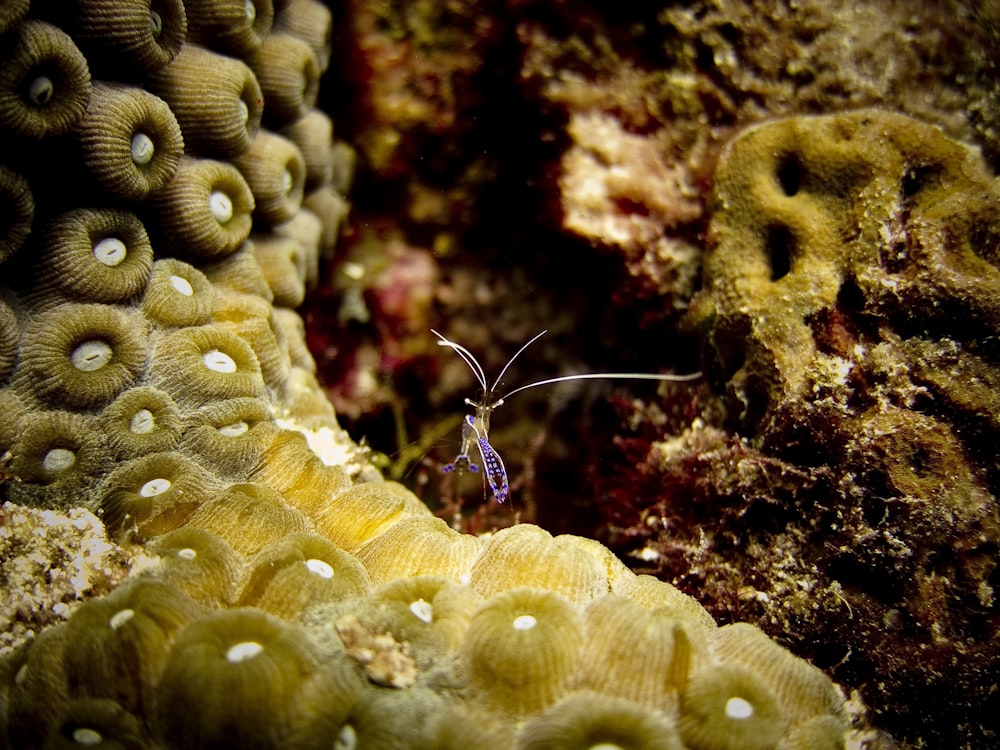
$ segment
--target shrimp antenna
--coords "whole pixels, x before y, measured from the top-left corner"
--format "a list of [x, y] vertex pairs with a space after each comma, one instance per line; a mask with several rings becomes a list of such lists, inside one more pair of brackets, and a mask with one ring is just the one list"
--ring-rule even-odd
[[432, 328], [430, 331], [440, 339], [437, 345], [446, 346], [453, 350], [463, 359], [475, 376], [483, 389], [484, 393], [487, 393], [487, 383], [484, 371], [480, 364], [473, 354], [465, 347], [448, 339], [444, 336]]
[[490, 391], [491, 395], [496, 390], [507, 370], [520, 354], [528, 348], [533, 343], [542, 336], [547, 333], [547, 328], [537, 334], [523, 345], [508, 361], [499, 374]]
[[521, 391], [539, 386], [575, 380], [608, 379], [652, 380], [666, 382], [684, 382], [696, 380], [702, 376], [701, 371], [683, 375], [671, 374], [631, 373], [590, 373], [555, 377], [533, 382], [519, 387], [505, 394], [499, 399], [502, 401]]

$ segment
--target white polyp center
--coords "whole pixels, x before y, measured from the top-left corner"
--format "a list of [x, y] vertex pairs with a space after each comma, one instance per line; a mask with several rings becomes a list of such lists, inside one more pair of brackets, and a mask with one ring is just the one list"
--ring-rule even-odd
[[294, 184], [294, 179], [291, 170], [285, 169], [282, 174], [282, 189], [285, 196], [291, 194]]
[[153, 141], [149, 136], [141, 132], [136, 132], [131, 139], [131, 156], [133, 163], [139, 166], [145, 166], [152, 160], [155, 149]]
[[94, 372], [106, 365], [112, 359], [113, 351], [110, 345], [104, 341], [96, 340], [83, 342], [71, 353], [71, 363], [77, 369], [83, 372]]
[[590, 746], [589, 750], [626, 750], [623, 747], [615, 743], [610, 743], [602, 742]]
[[45, 455], [42, 461], [43, 468], [47, 471], [52, 472], [60, 472], [71, 468], [76, 462], [76, 455], [73, 451], [63, 448], [55, 448], [48, 451]]
[[148, 434], [153, 432], [156, 426], [155, 421], [155, 417], [151, 411], [147, 409], [142, 409], [134, 414], [130, 422], [130, 431], [135, 434]]
[[195, 549], [189, 548], [184, 548], [177, 551], [177, 556], [185, 560], [191, 561], [197, 558], [197, 553]]
[[433, 618], [433, 606], [429, 603], [422, 599], [418, 599], [410, 604], [409, 609], [417, 618], [426, 623], [432, 622]]
[[167, 491], [171, 488], [172, 484], [170, 480], [165, 478], [155, 478], [143, 484], [138, 493], [141, 497], [148, 498], [157, 496]]
[[157, 11], [150, 9], [149, 30], [154, 40], [158, 40], [162, 32], [162, 27], [163, 27], [161, 15]]
[[739, 697], [730, 697], [725, 704], [725, 713], [727, 718], [739, 720], [743, 720], [751, 718], [754, 713], [754, 709], [751, 703], [744, 699]]
[[305, 562], [308, 571], [325, 579], [330, 579], [334, 577], [334, 571], [333, 567], [324, 561], [317, 559], [310, 559]]
[[245, 10], [246, 18], [251, 26], [256, 21], [257, 10], [253, 0], [246, 0], [245, 6]]
[[253, 658], [263, 651], [263, 646], [259, 643], [251, 641], [239, 643], [231, 647], [226, 653], [226, 659], [231, 663], [239, 663]]
[[240, 99], [238, 102], [238, 106], [241, 120], [242, 124], [245, 126], [249, 125], [250, 119], [250, 110], [248, 104], [244, 100]]
[[95, 730], [90, 728], [82, 727], [74, 730], [72, 734], [73, 741], [78, 744], [88, 746], [102, 744], [103, 738], [101, 734]]
[[205, 365], [210, 370], [221, 373], [235, 373], [238, 367], [232, 357], [221, 351], [214, 349], [205, 353], [202, 358]]
[[246, 422], [241, 421], [219, 427], [217, 430], [220, 434], [226, 437], [237, 437], [246, 434], [250, 428]]
[[176, 291], [184, 296], [193, 296], [194, 292], [192, 285], [186, 278], [175, 275], [170, 276], [170, 282], [172, 286]]
[[333, 745], [333, 750], [356, 750], [357, 746], [357, 737], [356, 732], [350, 724], [345, 724], [340, 731], [334, 740]]
[[33, 79], [29, 85], [28, 92], [30, 102], [37, 106], [44, 106], [50, 101], [54, 92], [54, 85], [50, 78], [43, 76], [39, 76]]
[[535, 627], [537, 623], [537, 621], [535, 617], [531, 615], [522, 615], [514, 618], [512, 625], [515, 630], [524, 631], [529, 630]]
[[225, 223], [232, 219], [234, 210], [231, 198], [225, 193], [221, 191], [212, 191], [209, 197], [209, 205], [212, 216], [220, 223]]
[[125, 260], [127, 253], [127, 248], [124, 242], [117, 238], [110, 237], [101, 240], [94, 245], [92, 249], [93, 255], [97, 261], [106, 266], [111, 267], [115, 267]]
[[123, 609], [116, 613], [110, 618], [109, 623], [112, 630], [116, 630], [129, 621], [134, 617], [135, 613], [133, 609]]

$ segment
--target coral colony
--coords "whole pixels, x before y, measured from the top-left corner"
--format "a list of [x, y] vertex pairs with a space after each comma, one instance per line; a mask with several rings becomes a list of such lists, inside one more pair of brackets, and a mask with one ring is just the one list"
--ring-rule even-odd
[[[946, 736], [954, 748], [990, 737], [969, 707], [996, 682], [997, 421], [1000, 380], [996, 368], [1000, 187], [972, 140], [996, 157], [990, 85], [957, 91], [962, 80], [994, 81], [989, 55], [966, 54], [965, 39], [994, 40], [998, 24], [988, 8], [955, 27], [979, 29], [952, 41], [964, 73], [953, 75], [924, 35], [953, 33], [928, 10], [823, 3], [798, 14], [763, 3], [669, 5], [607, 40], [623, 12], [556, 4], [510, 2], [487, 19], [487, 3], [344, 3], [346, 29], [365, 56], [356, 74], [370, 124], [358, 139], [371, 175], [411, 175], [405, 159], [442, 134], [456, 149], [477, 119], [459, 111], [480, 55], [517, 47], [519, 89], [560, 127], [539, 140], [565, 145], [548, 179], [565, 231], [617, 253], [627, 275], [616, 295], [644, 303], [643, 323], [682, 323], [698, 335], [706, 376], [689, 385], [709, 407], [680, 425], [655, 402], [628, 402], [645, 442], [616, 441], [589, 476], [624, 538], [657, 576], [639, 574], [597, 540], [520, 523], [482, 536], [455, 531], [403, 485], [385, 479], [337, 421], [297, 312], [339, 246], [354, 161], [316, 100], [333, 52], [332, 12], [319, 0], [11, 0], [0, 5], [0, 648], [0, 747], [259, 748], [830, 750], [884, 737], [867, 725], [863, 696], [878, 699], [876, 718], [916, 744]], [[511, 492], [502, 460], [490, 442], [490, 414], [518, 391], [578, 378], [684, 380], [695, 376], [607, 373], [553, 377], [496, 394], [519, 349], [490, 386], [468, 339], [439, 324], [438, 342], [468, 364], [483, 392], [466, 419], [454, 471], [477, 465], [500, 503]], [[411, 216], [448, 213], [413, 170]], [[368, 315], [360, 263], [351, 313], [333, 339]], [[907, 60], [891, 67], [843, 42], [845, 34]], [[423, 287], [435, 273], [410, 246], [399, 254]], [[471, 191], [493, 180], [497, 171], [483, 161], [461, 173]], [[783, 646], [817, 644], [812, 664]], [[960, 717], [934, 725], [938, 698]], [[868, 38], [885, 18], [901, 30]], [[636, 459], [622, 468], [614, 457], [631, 445]], [[756, 625], [721, 606], [735, 600]], [[415, 105], [432, 90], [439, 108]], [[917, 88], [913, 105], [892, 98]], [[456, 191], [453, 206], [476, 203]]]

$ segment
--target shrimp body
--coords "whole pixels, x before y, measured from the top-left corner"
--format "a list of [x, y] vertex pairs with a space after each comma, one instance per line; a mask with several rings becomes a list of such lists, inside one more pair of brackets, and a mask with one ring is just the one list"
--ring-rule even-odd
[[475, 413], [466, 415], [462, 425], [461, 449], [453, 461], [442, 468], [443, 472], [478, 472], [480, 468], [472, 459], [473, 442], [477, 445], [484, 472], [484, 485], [488, 484], [496, 500], [501, 504], [508, 498], [510, 489], [507, 473], [501, 457], [490, 443], [488, 435], [490, 418], [493, 411], [503, 404], [506, 398], [520, 391], [539, 386], [574, 380], [597, 379], [635, 379], [677, 382], [700, 378], [700, 373], [685, 375], [639, 373], [591, 373], [556, 377], [534, 382], [518, 387], [496, 400], [492, 400], [507, 370], [518, 356], [536, 340], [547, 332], [542, 330], [520, 348], [504, 366], [491, 388], [488, 384], [483, 368], [471, 352], [465, 347], [448, 339], [432, 328], [432, 332], [439, 338], [439, 345], [449, 347], [458, 354], [472, 371], [482, 388], [483, 398], [480, 404], [467, 398], [465, 403], [475, 409]]
[[467, 427], [475, 433], [484, 471], [484, 477], [490, 487], [497, 502], [502, 503], [506, 500], [509, 494], [509, 483], [505, 467], [501, 457], [493, 448], [489, 442], [486, 432], [480, 432], [476, 425], [477, 421], [482, 425], [482, 420], [467, 414], [463, 430]]

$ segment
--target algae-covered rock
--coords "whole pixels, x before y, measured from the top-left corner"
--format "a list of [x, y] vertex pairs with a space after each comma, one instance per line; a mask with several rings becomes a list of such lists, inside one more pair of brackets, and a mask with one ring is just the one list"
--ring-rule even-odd
[[837, 116], [790, 119], [751, 127], [725, 149], [715, 176], [715, 201], [711, 232], [712, 247], [704, 262], [705, 287], [696, 298], [691, 316], [706, 333], [716, 375], [726, 381], [733, 415], [745, 431], [766, 431], [780, 403], [793, 397], [811, 399], [821, 394], [843, 399], [862, 363], [874, 359], [868, 352], [882, 343], [910, 348], [909, 340], [964, 342], [982, 357], [981, 339], [1000, 322], [997, 294], [1000, 289], [1000, 185], [983, 165], [978, 152], [944, 136], [940, 130], [898, 114], [864, 111]]
[[[902, 738], [949, 745], [982, 736], [982, 699], [1000, 671], [996, 634], [997, 549], [1000, 544], [996, 443], [1000, 433], [1000, 361], [994, 338], [1000, 318], [1000, 184], [975, 149], [949, 138], [938, 128], [897, 113], [864, 109], [840, 114], [765, 121], [745, 130], [724, 148], [717, 166], [702, 289], [694, 298], [687, 320], [702, 339], [706, 373], [725, 410], [722, 418], [708, 408], [680, 436], [654, 441], [643, 457], [641, 478], [615, 496], [656, 498], [610, 512], [642, 541], [634, 552], [663, 577], [700, 591], [714, 613], [755, 621], [774, 635], [779, 633], [866, 697], [880, 719]], [[707, 387], [698, 397], [714, 404]], [[650, 409], [637, 422], [655, 417]]]

